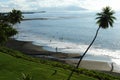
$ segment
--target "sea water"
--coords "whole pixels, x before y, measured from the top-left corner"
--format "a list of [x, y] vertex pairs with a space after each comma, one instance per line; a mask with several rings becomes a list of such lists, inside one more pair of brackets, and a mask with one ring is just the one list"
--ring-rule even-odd
[[[69, 11], [65, 12], [48, 12], [44, 13], [26, 14], [25, 13], [24, 18], [44, 18], [41, 20], [30, 20], [22, 21], [21, 24], [17, 25], [16, 26], [17, 30], [18, 28], [19, 34], [15, 36], [17, 40], [27, 41], [31, 41], [34, 43], [32, 44], [43, 46], [44, 49], [51, 51], [55, 51], [56, 47], [57, 48], [59, 52], [69, 53], [74, 53], [83, 54], [83, 53], [91, 42], [92, 41], [98, 27], [98, 26], [95, 19], [97, 17], [96, 14], [97, 12], [78, 11]], [[100, 30], [96, 39], [94, 43], [88, 52], [87, 51], [86, 59], [102, 61], [106, 61], [115, 63], [115, 65], [119, 66], [116, 68], [120, 68], [119, 65], [120, 67], [120, 13], [118, 12], [114, 15], [117, 19], [114, 24], [113, 27], [111, 27], [107, 29], [100, 29]]]

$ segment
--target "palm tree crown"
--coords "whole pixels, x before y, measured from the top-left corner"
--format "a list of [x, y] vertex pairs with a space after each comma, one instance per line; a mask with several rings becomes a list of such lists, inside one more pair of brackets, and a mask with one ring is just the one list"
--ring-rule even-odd
[[111, 10], [111, 8], [107, 6], [108, 7], [103, 8], [102, 12], [101, 13], [97, 13], [98, 18], [97, 16], [96, 20], [97, 18], [97, 22], [96, 22], [99, 26], [100, 27], [105, 29], [109, 27], [109, 26], [113, 27], [114, 20], [117, 19], [113, 16], [114, 12], [115, 11]]
[[20, 23], [20, 22], [23, 18], [22, 13], [20, 10], [17, 10], [13, 9], [12, 12], [9, 13], [9, 18], [10, 16], [9, 21], [9, 22], [13, 24]]

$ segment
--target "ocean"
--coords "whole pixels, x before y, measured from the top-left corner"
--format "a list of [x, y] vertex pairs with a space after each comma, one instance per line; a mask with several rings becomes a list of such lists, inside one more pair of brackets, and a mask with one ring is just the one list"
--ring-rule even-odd
[[[24, 14], [24, 18], [44, 18], [41, 20], [30, 20], [22, 21], [21, 24], [17, 24], [15, 27], [18, 29], [19, 33], [19, 34], [16, 35], [16, 39], [18, 40], [25, 41], [31, 41], [36, 45], [43, 46], [44, 49], [51, 51], [55, 51], [56, 47], [57, 48], [59, 52], [69, 53], [74, 53], [83, 54], [83, 53], [91, 42], [92, 41], [98, 27], [95, 20], [97, 12], [83, 11], [64, 11], [62, 12], [52, 12], [40, 13], [28, 14]], [[117, 19], [114, 24], [113, 27], [111, 27], [107, 29], [100, 29], [99, 33], [94, 43], [90, 49], [87, 53], [85, 59], [95, 60], [102, 61], [112, 62], [116, 65], [117, 65], [116, 69], [117, 67], [120, 71], [120, 34], [120, 12], [116, 12], [116, 14], [114, 15]]]

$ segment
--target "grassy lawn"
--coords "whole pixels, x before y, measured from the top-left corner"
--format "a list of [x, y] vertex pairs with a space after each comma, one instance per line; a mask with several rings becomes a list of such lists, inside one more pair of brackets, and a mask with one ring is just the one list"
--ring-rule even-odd
[[[17, 78], [21, 78], [22, 74], [23, 73], [31, 75], [33, 78], [33, 80], [66, 80], [67, 77], [70, 72], [69, 70], [61, 69], [63, 68], [54, 67], [49, 65], [43, 64], [38, 63], [29, 61], [19, 58], [14, 57], [10, 55], [3, 53], [0, 52], [0, 80], [20, 80]], [[80, 74], [82, 75], [75, 75], [77, 74], [73, 75], [73, 76], [72, 80], [97, 80], [95, 79], [87, 76]], [[57, 72], [55, 75], [54, 73], [56, 69], [57, 71]]]
[[[21, 79], [22, 77], [22, 73], [27, 74], [29, 74], [33, 79], [34, 80], [66, 80], [68, 76], [70, 74], [70, 70], [73, 68], [71, 66], [57, 62], [54, 61], [44, 60], [39, 59], [30, 57], [23, 54], [17, 51], [6, 48], [0, 48], [0, 80], [23, 80]], [[82, 69], [78, 69], [74, 74], [71, 80], [99, 80], [100, 77], [103, 80], [120, 80], [120, 78], [116, 77], [106, 74], [90, 70]], [[56, 70], [56, 74], [55, 72]]]

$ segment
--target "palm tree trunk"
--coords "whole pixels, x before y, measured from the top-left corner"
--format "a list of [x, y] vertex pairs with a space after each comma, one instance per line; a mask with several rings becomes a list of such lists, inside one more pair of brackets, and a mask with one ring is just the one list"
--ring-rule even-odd
[[[100, 26], [97, 30], [95, 35], [92, 41], [82, 56], [80, 56], [80, 58], [79, 62], [78, 62], [76, 67], [74, 68], [77, 69], [78, 68], [83, 58], [86, 54], [87, 52], [94, 42], [98, 34], [100, 28]], [[67, 80], [70, 80], [72, 76], [73, 72], [74, 74], [74, 69], [73, 69], [69, 76]]]

